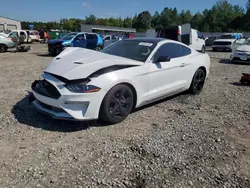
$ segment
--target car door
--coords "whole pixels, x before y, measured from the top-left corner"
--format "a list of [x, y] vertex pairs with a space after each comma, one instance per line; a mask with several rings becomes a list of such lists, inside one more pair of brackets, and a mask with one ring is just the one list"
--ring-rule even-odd
[[87, 44], [87, 48], [90, 49], [95, 49], [97, 47], [98, 39], [96, 34], [88, 33], [90, 34], [86, 34], [86, 36], [87, 42], [86, 40]]
[[111, 43], [112, 45], [111, 36], [108, 36], [104, 37], [103, 41], [104, 39], [104, 46], [106, 47], [110, 45]]
[[86, 41], [85, 34], [79, 34], [76, 36], [75, 37], [72, 42], [72, 46], [75, 47], [79, 47], [86, 48], [87, 42]]
[[160, 56], [166, 56], [170, 57], [170, 61], [165, 62], [151, 63], [150, 64], [149, 77], [150, 75], [149, 84], [149, 92], [148, 99], [151, 100], [159, 98], [165, 96], [171, 95], [185, 90], [190, 76], [189, 74], [190, 64], [189, 57], [190, 59], [191, 49], [177, 43], [173, 43], [169, 42], [161, 45], [152, 58], [155, 59]]

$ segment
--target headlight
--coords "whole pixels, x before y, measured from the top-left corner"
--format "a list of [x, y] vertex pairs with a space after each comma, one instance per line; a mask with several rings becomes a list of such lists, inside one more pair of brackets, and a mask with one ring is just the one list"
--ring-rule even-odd
[[73, 83], [71, 84], [66, 84], [65, 87], [70, 91], [76, 93], [92, 93], [100, 91], [100, 88], [92, 85], [87, 85], [84, 83]]

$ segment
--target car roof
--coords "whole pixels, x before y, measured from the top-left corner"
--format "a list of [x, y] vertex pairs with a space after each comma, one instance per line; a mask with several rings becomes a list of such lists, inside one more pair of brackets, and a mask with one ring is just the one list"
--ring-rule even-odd
[[71, 34], [91, 34], [100, 35], [98, 33], [88, 32], [71, 32]]
[[125, 40], [130, 40], [144, 42], [154, 43], [158, 43], [165, 40], [169, 40], [164, 38], [160, 38], [148, 37], [149, 38], [143, 37], [134, 37], [136, 38], [132, 38], [124, 39]]

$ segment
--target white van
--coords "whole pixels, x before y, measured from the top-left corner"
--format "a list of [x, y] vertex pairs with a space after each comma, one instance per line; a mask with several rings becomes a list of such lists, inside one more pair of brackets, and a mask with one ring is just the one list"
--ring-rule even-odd
[[183, 43], [200, 52], [205, 53], [205, 42], [204, 38], [199, 31], [196, 30], [191, 28], [191, 25], [187, 23], [188, 24], [186, 24], [179, 26], [173, 26], [161, 29], [157, 34], [157, 37], [165, 38], [173, 40], [182, 42]]

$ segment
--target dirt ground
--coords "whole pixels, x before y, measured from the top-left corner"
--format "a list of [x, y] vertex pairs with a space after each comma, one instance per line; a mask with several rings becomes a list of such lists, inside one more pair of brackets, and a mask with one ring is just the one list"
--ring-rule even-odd
[[74, 122], [54, 120], [35, 111], [27, 99], [31, 84], [35, 79], [39, 79], [42, 72], [52, 58], [46, 55], [47, 49], [45, 44], [32, 44], [32, 51], [25, 53], [17, 53], [11, 52], [0, 54], [0, 176], [0, 187], [6, 188], [11, 187], [25, 188], [44, 187], [84, 187], [129, 187], [133, 188], [182, 187], [221, 187], [225, 188], [234, 187], [250, 188], [250, 86], [240, 86], [239, 81], [242, 72], [250, 72], [250, 65], [230, 64], [228, 60], [230, 53], [209, 52], [211, 59], [211, 73], [202, 93], [197, 96], [182, 94], [166, 99], [140, 109], [130, 115], [127, 120], [117, 125], [106, 125], [101, 122]]

